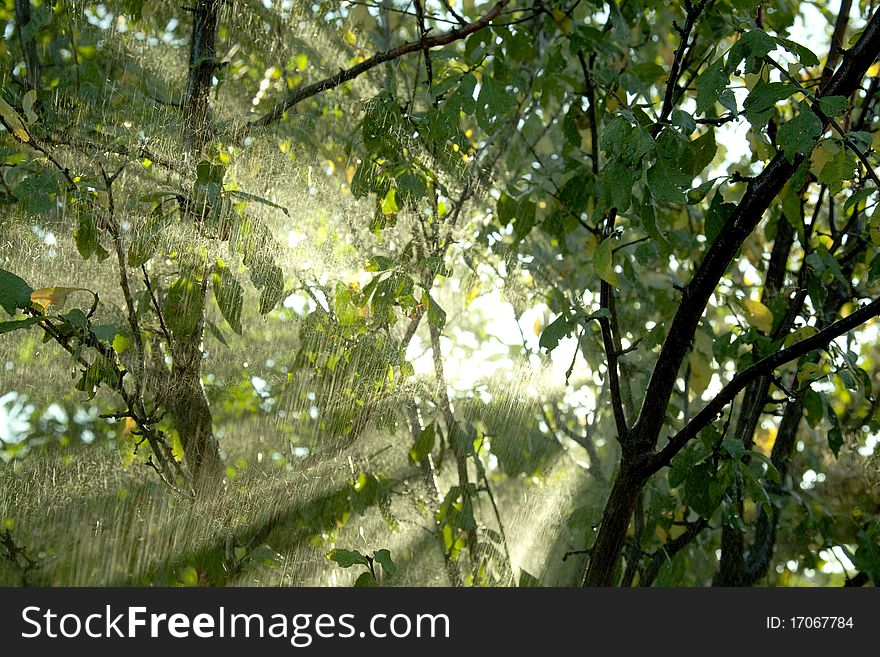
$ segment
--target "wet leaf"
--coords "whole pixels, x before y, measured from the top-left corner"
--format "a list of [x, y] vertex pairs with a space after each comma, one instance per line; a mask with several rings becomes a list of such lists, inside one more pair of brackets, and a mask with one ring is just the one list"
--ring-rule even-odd
[[343, 568], [347, 568], [356, 565], [362, 565], [369, 566], [369, 561], [366, 556], [358, 551], [339, 548], [335, 548], [326, 554], [327, 558], [335, 562]]
[[11, 316], [16, 314], [17, 309], [25, 309], [29, 307], [33, 290], [23, 279], [8, 271], [0, 269], [0, 306]]

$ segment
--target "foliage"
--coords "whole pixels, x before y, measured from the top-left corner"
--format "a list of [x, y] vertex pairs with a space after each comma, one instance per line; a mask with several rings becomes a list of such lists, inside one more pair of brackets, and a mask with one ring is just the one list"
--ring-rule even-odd
[[[877, 578], [877, 324], [880, 265], [875, 144], [880, 14], [858, 2], [858, 19], [807, 3], [728, 0], [413, 3], [382, 3], [196, 2], [190, 12], [168, 2], [29, 2], [30, 22], [18, 26], [12, 0], [0, 8], [9, 39], [2, 43], [0, 337], [9, 365], [0, 390], [4, 418], [21, 415], [40, 368], [73, 374], [71, 387], [52, 381], [68, 422], [0, 436], [3, 462], [48, 457], [88, 431], [129, 465], [147, 465], [185, 506], [216, 500], [196, 539], [138, 571], [148, 581], [193, 585], [262, 576], [308, 542], [352, 544], [355, 516], [369, 527], [368, 543], [392, 546], [367, 553], [323, 546], [320, 553], [343, 568], [366, 565], [355, 584], [412, 582], [419, 525], [428, 532], [436, 570], [452, 585], [617, 584], [788, 584], [831, 581], [823, 570], [841, 554], [851, 560], [848, 575]], [[281, 477], [325, 477], [328, 483], [273, 500], [239, 517], [232, 502], [256, 469]], [[553, 509], [518, 511], [522, 499], [543, 499]], [[812, 27], [825, 21], [834, 27], [834, 46]], [[93, 408], [86, 423], [74, 421], [78, 408]], [[527, 539], [542, 548], [516, 550]]]

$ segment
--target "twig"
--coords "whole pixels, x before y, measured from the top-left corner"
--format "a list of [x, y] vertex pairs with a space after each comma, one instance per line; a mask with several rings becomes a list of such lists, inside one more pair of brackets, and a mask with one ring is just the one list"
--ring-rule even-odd
[[121, 230], [115, 215], [115, 208], [112, 187], [113, 183], [123, 170], [124, 165], [111, 176], [99, 165], [104, 182], [108, 200], [108, 225], [114, 244], [119, 267], [120, 284], [128, 311], [128, 319], [133, 335], [138, 354], [138, 366], [139, 370], [136, 385], [136, 403], [141, 411], [143, 389], [146, 376], [146, 353], [142, 334], [138, 323], [136, 311], [127, 273], [127, 257], [123, 248]]
[[[614, 339], [611, 319], [606, 316], [599, 319], [606, 357], [607, 370], [618, 441], [622, 443], [626, 442], [629, 432], [624, 412], [620, 387], [617, 352]], [[600, 307], [613, 314], [611, 298], [612, 294], [611, 285], [603, 279], [600, 288]], [[606, 235], [610, 235], [613, 230], [616, 217], [616, 209], [612, 208], [607, 217]]]
[[510, 0], [499, 0], [489, 12], [478, 20], [463, 26], [433, 37], [420, 38], [374, 56], [350, 68], [341, 70], [336, 74], [313, 84], [295, 89], [263, 116], [250, 122], [247, 127], [264, 127], [281, 118], [285, 112], [304, 100], [324, 91], [337, 87], [384, 63], [394, 60], [410, 53], [449, 44], [464, 38], [488, 26], [500, 13]]
[[144, 263], [141, 268], [145, 285], [149, 293], [154, 310], [156, 312], [161, 329], [170, 353], [174, 358], [173, 342], [170, 333], [164, 320], [164, 316], [160, 307], [152, 286]]

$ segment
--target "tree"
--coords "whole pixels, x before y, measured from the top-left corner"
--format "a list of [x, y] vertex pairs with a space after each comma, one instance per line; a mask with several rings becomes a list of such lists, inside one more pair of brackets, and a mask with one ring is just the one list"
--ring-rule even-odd
[[[123, 422], [146, 463], [176, 492], [202, 501], [218, 494], [227, 472], [206, 380], [206, 339], [226, 341], [218, 319], [250, 350], [259, 315], [272, 318], [282, 301], [298, 295], [308, 308], [295, 327], [275, 322], [270, 331], [296, 341], [284, 391], [305, 408], [317, 390], [323, 406], [296, 431], [308, 436], [311, 464], [356, 447], [375, 426], [405, 438], [404, 453], [422, 481], [428, 515], [450, 584], [529, 583], [529, 573], [516, 574], [503, 518], [511, 500], [495, 494], [524, 475], [546, 474], [561, 448], [582, 450], [589, 464], [581, 474], [604, 507], [572, 521], [587, 557], [577, 583], [603, 585], [674, 581], [680, 565], [721, 551], [704, 569], [717, 585], [751, 585], [765, 579], [787, 545], [807, 563], [822, 549], [844, 545], [863, 578], [878, 579], [877, 514], [864, 487], [855, 487], [860, 510], [840, 536], [809, 530], [808, 502], [796, 499], [800, 452], [820, 471], [836, 471], [832, 459], [866, 450], [877, 431], [875, 337], [859, 330], [880, 315], [876, 156], [873, 150], [880, 16], [842, 1], [824, 59], [797, 39], [801, 3], [748, 0], [499, 2], [266, 3], [199, 0], [188, 10], [130, 2], [77, 6], [16, 0], [1, 16], [18, 36], [3, 46], [4, 185], [9, 226], [37, 221], [73, 240], [81, 259], [115, 281], [112, 286], [33, 288], [23, 268], [0, 269], [3, 333], [38, 331], [72, 356], [80, 390], [93, 398], [102, 386], [117, 400], [106, 416]], [[573, 348], [565, 394], [478, 400], [448, 386], [450, 325], [478, 327], [482, 319], [468, 309], [481, 275], [510, 298], [518, 324], [530, 308], [547, 307], [536, 350], [524, 336], [518, 357], [546, 363], [562, 343]], [[340, 259], [365, 258], [358, 280], [312, 270], [284, 246], [284, 234], [315, 220]], [[286, 184], [348, 204], [328, 219], [298, 216]], [[372, 474], [350, 485], [354, 509], [389, 506], [390, 480]], [[372, 557], [340, 548], [330, 554], [341, 566], [367, 565], [362, 582], [379, 581]], [[251, 529], [254, 546], [291, 517], [283, 508]], [[431, 383], [415, 375], [411, 355], [419, 341], [431, 352]], [[820, 515], [831, 524], [848, 510], [822, 501]], [[744, 138], [749, 148], [741, 158], [728, 140]], [[312, 179], [316, 163], [329, 171], [319, 184]], [[462, 303], [448, 293], [454, 285], [466, 292]]]

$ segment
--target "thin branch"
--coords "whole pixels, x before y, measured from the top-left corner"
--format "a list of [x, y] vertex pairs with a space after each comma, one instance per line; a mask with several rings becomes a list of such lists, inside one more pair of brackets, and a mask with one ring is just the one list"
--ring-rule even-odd
[[[623, 408], [619, 377], [618, 360], [618, 353], [613, 334], [612, 324], [616, 325], [613, 315], [614, 310], [611, 285], [606, 281], [602, 279], [600, 290], [600, 307], [612, 314], [611, 318], [603, 317], [599, 319], [605, 352], [609, 383], [618, 441], [626, 442], [629, 432]], [[616, 214], [616, 209], [612, 208], [607, 217], [607, 223], [606, 234], [610, 235], [613, 230]]]
[[597, 177], [599, 173], [599, 144], [596, 105], [595, 85], [591, 72], [592, 66], [595, 62], [596, 55], [595, 52], [591, 53], [589, 66], [587, 63], [582, 48], [577, 53], [584, 79], [586, 92], [588, 103], [588, 109], [590, 124], [592, 172]]
[[146, 375], [146, 353], [142, 334], [138, 323], [136, 311], [127, 272], [128, 266], [126, 253], [123, 247], [121, 230], [115, 215], [115, 208], [112, 187], [114, 181], [124, 169], [120, 168], [111, 177], [101, 165], [100, 170], [104, 180], [108, 203], [108, 225], [113, 241], [118, 260], [120, 283], [128, 312], [128, 319], [133, 335], [138, 355], [138, 373], [136, 385], [136, 397], [135, 401], [140, 407]]
[[[416, 11], [420, 38], [423, 42], [427, 37], [428, 30], [425, 25], [425, 17], [422, 0], [414, 0]], [[429, 89], [433, 84], [433, 75], [432, 62], [430, 56], [430, 49], [424, 46], [423, 53], [427, 79], [426, 84]]]
[[288, 110], [304, 100], [327, 90], [335, 88], [382, 64], [399, 58], [407, 54], [448, 44], [465, 38], [471, 34], [487, 27], [500, 13], [510, 0], [499, 0], [488, 13], [476, 21], [433, 37], [426, 37], [406, 43], [393, 49], [378, 54], [348, 69], [342, 69], [336, 74], [313, 84], [295, 89], [263, 116], [249, 123], [247, 127], [264, 127], [280, 119]]
[[612, 254], [616, 253], [621, 250], [626, 248], [646, 241], [651, 237], [645, 236], [620, 245], [612, 249]]
[[85, 139], [66, 136], [51, 135], [44, 138], [45, 143], [60, 146], [67, 146], [91, 154], [105, 154], [110, 153], [131, 159], [144, 158], [148, 159], [155, 165], [182, 175], [185, 169], [176, 163], [166, 159], [143, 146], [139, 146], [134, 150], [123, 145], [99, 143]]
[[826, 348], [831, 341], [859, 326], [874, 317], [880, 315], [880, 297], [824, 329], [807, 338], [762, 359], [734, 377], [685, 427], [674, 436], [662, 450], [651, 458], [647, 466], [647, 472], [651, 474], [668, 465], [673, 457], [723, 410], [749, 382], [761, 376], [769, 374], [776, 368], [815, 350]]
[[14, 0], [17, 29], [25, 63], [27, 87], [32, 90], [39, 89], [41, 82], [41, 68], [38, 54], [36, 38], [37, 30], [32, 30], [29, 37], [25, 40], [25, 29], [29, 28], [32, 18], [30, 0]]
[[[682, 300], [673, 318], [645, 392], [641, 412], [633, 427], [633, 441], [639, 443], [638, 453], [648, 455], [653, 451], [663, 425], [670, 396], [681, 365], [710, 298], [742, 244], [755, 228], [768, 208], [806, 157], [798, 154], [790, 163], [781, 152], [749, 183], [745, 193], [725, 224], [719, 238], [715, 240], [704, 256], [697, 270], [682, 294]], [[821, 97], [837, 95], [849, 96], [857, 87], [865, 73], [880, 53], [880, 12], [875, 12], [856, 44], [848, 50], [836, 72], [821, 93]]]
[[678, 49], [676, 50], [666, 87], [663, 105], [656, 124], [651, 129], [652, 136], [656, 137], [662, 127], [666, 123], [673, 108], [674, 100], [674, 93], [677, 87], [679, 78], [681, 74], [682, 62], [686, 52], [690, 47], [689, 39], [696, 22], [704, 10], [708, 0], [701, 0], [696, 4], [686, 3], [686, 16], [685, 25], [679, 29], [681, 38]]
[[149, 278], [145, 265], [141, 265], [144, 283], [149, 293], [154, 310], [156, 312], [161, 329], [170, 353], [174, 357], [173, 348], [173, 342], [170, 333], [164, 320], [164, 316], [160, 307]]
[[865, 155], [861, 150], [851, 139], [846, 131], [837, 122], [834, 118], [827, 115], [822, 111], [814, 94], [808, 90], [797, 80], [790, 75], [787, 70], [767, 55], [764, 59], [778, 70], [787, 79], [801, 90], [812, 102], [812, 110], [825, 124], [829, 124], [841, 137], [845, 145], [853, 152], [863, 165], [872, 181], [880, 188], [880, 179]]

